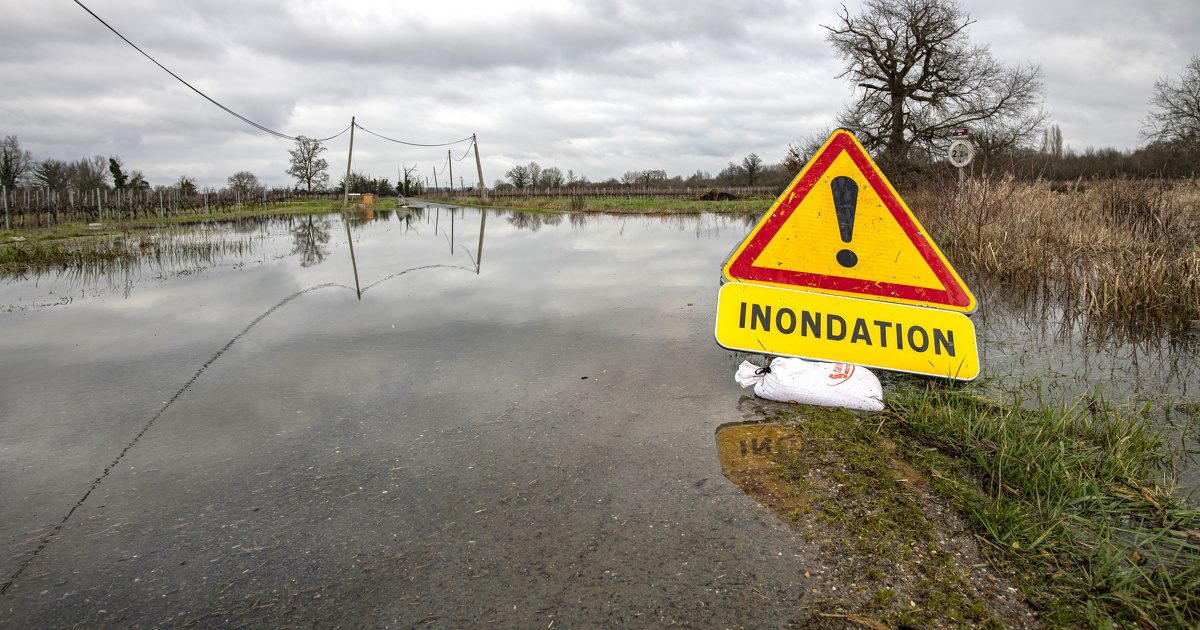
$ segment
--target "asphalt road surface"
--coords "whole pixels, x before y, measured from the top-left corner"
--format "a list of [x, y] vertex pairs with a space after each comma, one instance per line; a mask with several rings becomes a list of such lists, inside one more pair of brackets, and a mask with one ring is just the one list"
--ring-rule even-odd
[[296, 224], [261, 225], [250, 254], [175, 267], [149, 267], [109, 279], [48, 278], [5, 286], [0, 429], [0, 528], [7, 550], [0, 561], [0, 625], [7, 627], [106, 626], [204, 626], [553, 627], [626, 626], [779, 627], [806, 616], [805, 601], [824, 590], [821, 553], [722, 476], [713, 433], [720, 424], [745, 419], [732, 372], [741, 358], [714, 346], [712, 326], [719, 263], [748, 228], [730, 219], [601, 219], [530, 226], [505, 215], [489, 215], [484, 246], [476, 248], [482, 217], [476, 210], [449, 215], [445, 209], [354, 228], [360, 287], [381, 281], [357, 298], [342, 224], [331, 221], [324, 259], [303, 267]]

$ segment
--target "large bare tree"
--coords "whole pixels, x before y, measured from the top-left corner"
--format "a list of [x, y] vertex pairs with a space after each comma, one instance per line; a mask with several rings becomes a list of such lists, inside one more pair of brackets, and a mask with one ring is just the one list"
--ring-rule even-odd
[[305, 185], [308, 192], [312, 192], [314, 184], [320, 189], [326, 185], [329, 180], [327, 161], [319, 155], [326, 150], [318, 140], [299, 135], [296, 140], [296, 148], [289, 150], [290, 158], [290, 167], [285, 173], [297, 179], [298, 183]]
[[1151, 110], [1143, 124], [1142, 137], [1152, 143], [1175, 144], [1186, 150], [1193, 151], [1200, 150], [1200, 55], [1194, 55], [1181, 74], [1178, 84], [1166, 78], [1156, 82], [1151, 100]]
[[10, 188], [15, 187], [32, 169], [34, 164], [31, 152], [22, 148], [17, 137], [13, 135], [7, 135], [0, 143], [0, 185]]
[[829, 41], [846, 64], [841, 76], [850, 79], [862, 92], [839, 116], [839, 123], [855, 132], [868, 148], [892, 159], [908, 159], [913, 149], [941, 153], [953, 128], [966, 127], [990, 150], [1001, 150], [1032, 141], [1045, 117], [1040, 105], [1042, 89], [1041, 68], [1033, 64], [1011, 68], [997, 62], [986, 46], [971, 45], [966, 31], [973, 22], [955, 0], [866, 0], [860, 15], [851, 15], [843, 4], [836, 25], [826, 27]]
[[243, 200], [248, 196], [262, 188], [258, 179], [253, 173], [244, 170], [236, 172], [227, 178], [227, 184], [229, 188], [237, 193]]

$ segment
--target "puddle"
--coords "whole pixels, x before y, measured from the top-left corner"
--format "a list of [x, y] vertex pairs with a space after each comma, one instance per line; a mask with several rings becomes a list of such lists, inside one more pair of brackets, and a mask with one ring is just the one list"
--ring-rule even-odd
[[769, 509], [784, 517], [804, 507], [803, 497], [780, 481], [783, 458], [797, 455], [802, 444], [802, 435], [794, 428], [776, 424], [739, 422], [722, 425], [716, 432], [719, 457], [724, 473], [728, 478]]

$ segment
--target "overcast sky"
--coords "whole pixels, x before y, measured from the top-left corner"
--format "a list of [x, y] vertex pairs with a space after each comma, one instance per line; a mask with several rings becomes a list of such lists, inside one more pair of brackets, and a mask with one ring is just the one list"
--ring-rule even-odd
[[[346, 128], [352, 115], [367, 129], [402, 140], [438, 144], [478, 133], [485, 179], [491, 185], [512, 165], [533, 160], [600, 180], [629, 170], [664, 169], [671, 175], [718, 170], [754, 151], [771, 163], [781, 159], [788, 143], [830, 124], [851, 94], [820, 25], [833, 23], [840, 2], [703, 0], [664, 2], [506, 0], [413, 2], [302, 0], [83, 0], [94, 12], [173, 71], [216, 100], [259, 123], [290, 135], [328, 136]], [[203, 185], [218, 186], [234, 171], [249, 170], [267, 184], [285, 185], [289, 142], [258, 131], [200, 98], [119, 39], [71, 0], [0, 0], [0, 135], [15, 134], [36, 159], [118, 155], [157, 186], [189, 174]], [[1037, 63], [1045, 70], [1045, 106], [1071, 148], [1134, 148], [1155, 79], [1177, 76], [1192, 55], [1200, 52], [1200, 4], [1192, 0], [1010, 0], [964, 0], [964, 8], [977, 22], [968, 33], [1006, 64]], [[394, 180], [398, 163], [419, 164], [423, 176], [445, 163], [447, 150], [398, 146], [358, 131], [355, 138], [355, 170]], [[327, 142], [332, 183], [344, 173], [348, 135]], [[477, 178], [471, 158], [453, 165], [469, 186]], [[469, 145], [452, 146], [456, 160]]]

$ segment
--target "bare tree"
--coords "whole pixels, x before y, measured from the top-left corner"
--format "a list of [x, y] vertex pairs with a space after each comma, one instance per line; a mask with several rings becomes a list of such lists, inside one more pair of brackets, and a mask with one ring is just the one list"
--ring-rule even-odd
[[69, 166], [65, 161], [54, 159], [46, 159], [36, 166], [33, 172], [34, 180], [41, 186], [57, 191], [62, 190], [68, 187], [70, 183], [69, 170]]
[[835, 26], [826, 26], [828, 39], [846, 65], [842, 74], [863, 91], [839, 116], [839, 123], [855, 132], [868, 149], [881, 150], [892, 159], [906, 160], [913, 148], [937, 154], [949, 140], [949, 130], [958, 127], [973, 128], [973, 137], [986, 136], [992, 149], [1001, 149], [1029, 143], [1046, 116], [1041, 108], [1042, 74], [1038, 65], [1007, 68], [993, 58], [987, 46], [971, 46], [966, 31], [973, 22], [955, 0], [865, 0], [862, 15], [852, 16], [843, 4]]
[[68, 164], [68, 177], [71, 187], [79, 190], [88, 191], [100, 188], [107, 188], [109, 175], [107, 158], [98, 155], [91, 158], [83, 158]]
[[552, 188], [557, 188], [562, 186], [564, 182], [564, 176], [561, 170], [557, 167], [550, 167], [542, 171], [541, 176], [541, 185]]
[[227, 178], [227, 183], [230, 189], [238, 193], [243, 199], [251, 193], [260, 189], [261, 185], [258, 179], [252, 172], [242, 170], [235, 173]]
[[524, 189], [530, 185], [530, 175], [528, 167], [524, 165], [516, 165], [506, 172], [506, 176], [511, 182], [513, 186], [518, 189]]
[[144, 174], [139, 170], [134, 170], [129, 174], [129, 179], [126, 186], [134, 190], [145, 191], [151, 188], [150, 183], [145, 178]]
[[1043, 132], [1041, 152], [1050, 156], [1056, 159], [1062, 159], [1064, 154], [1063, 137], [1061, 128], [1057, 123], [1046, 127]]
[[645, 186], [649, 187], [656, 186], [662, 186], [668, 178], [665, 170], [659, 169], [649, 169], [641, 172], [641, 183]]
[[529, 186], [535, 188], [539, 187], [544, 185], [542, 179], [542, 170], [540, 165], [535, 161], [531, 161], [526, 167], [529, 177]]
[[328, 168], [328, 162], [319, 155], [326, 150], [318, 140], [299, 135], [296, 140], [296, 148], [289, 150], [291, 166], [285, 172], [296, 179], [299, 184], [304, 184], [308, 192], [312, 192], [314, 184], [319, 189], [323, 188], [329, 181]]
[[1175, 144], [1189, 151], [1200, 150], [1200, 55], [1193, 55], [1176, 83], [1165, 77], [1156, 82], [1151, 100], [1151, 110], [1143, 124], [1141, 136], [1150, 143]]
[[8, 135], [0, 143], [0, 184], [12, 189], [24, 176], [30, 172], [34, 164], [31, 152], [22, 149], [16, 135]]
[[789, 143], [788, 148], [782, 163], [783, 167], [793, 175], [799, 172], [815, 155], [833, 132], [828, 128], [822, 128], [812, 132], [797, 142]]
[[745, 179], [746, 175], [744, 168], [740, 165], [732, 161], [716, 176], [716, 181], [725, 185], [738, 185]]
[[402, 180], [398, 172], [398, 178], [397, 187], [400, 195], [406, 196], [418, 194], [419, 184], [419, 178], [417, 174], [418, 166], [415, 164], [411, 166], [402, 165]]
[[749, 186], [754, 186], [756, 180], [762, 171], [763, 165], [761, 157], [755, 153], [751, 153], [744, 158], [741, 165], [743, 170], [746, 175]]

